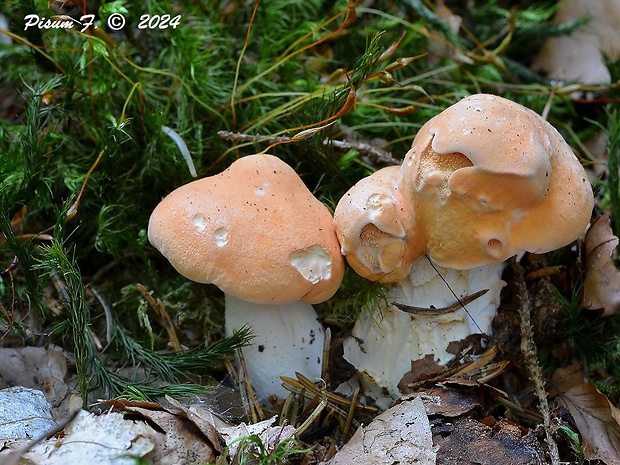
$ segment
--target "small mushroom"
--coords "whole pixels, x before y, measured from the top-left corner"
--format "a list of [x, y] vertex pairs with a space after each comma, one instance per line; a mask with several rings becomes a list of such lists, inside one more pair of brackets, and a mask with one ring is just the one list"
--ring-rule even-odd
[[[409, 370], [411, 361], [431, 353], [443, 363], [453, 356], [445, 350], [450, 342], [464, 339], [473, 333], [489, 334], [503, 284], [501, 277], [504, 260], [522, 251], [542, 253], [567, 245], [583, 233], [589, 221], [593, 206], [593, 194], [583, 168], [557, 130], [535, 112], [502, 97], [478, 94], [463, 99], [429, 121], [420, 129], [401, 167], [385, 168], [362, 180], [345, 195], [336, 208], [334, 219], [342, 252], [357, 273], [369, 279], [390, 283], [389, 300], [397, 303], [383, 310], [378, 325], [372, 316], [362, 316], [355, 326], [352, 337], [344, 342], [345, 358], [377, 384], [395, 394], [400, 377]], [[465, 306], [460, 304], [473, 296], [473, 300]]]
[[410, 238], [420, 236], [417, 227], [413, 205], [399, 185], [400, 166], [390, 166], [379, 170], [361, 180], [347, 192], [339, 201], [334, 216], [335, 227], [341, 244], [341, 249], [351, 267], [361, 276], [372, 281], [393, 282], [403, 279], [408, 273], [412, 262], [418, 257], [425, 253], [424, 241], [414, 241]]
[[226, 293], [226, 332], [228, 336], [245, 325], [251, 327], [254, 335], [251, 346], [242, 349], [250, 380], [260, 399], [264, 400], [270, 395], [285, 397], [287, 392], [281, 385], [280, 376], [293, 376], [297, 371], [312, 379], [320, 377], [324, 334], [322, 326], [311, 304], [325, 301], [335, 293], [341, 282], [344, 270], [344, 261], [340, 253], [330, 212], [308, 189], [290, 166], [272, 155], [252, 155], [241, 158], [220, 174], [192, 182], [173, 191], [154, 209], [149, 222], [148, 235], [151, 242], [183, 276], [201, 283], [213, 283]]

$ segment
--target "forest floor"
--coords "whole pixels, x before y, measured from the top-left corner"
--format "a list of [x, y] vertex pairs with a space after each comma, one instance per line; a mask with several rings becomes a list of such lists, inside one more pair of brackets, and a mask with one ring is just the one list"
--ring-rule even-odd
[[[339, 1], [89, 0], [5, 0], [0, 6], [0, 394], [0, 460], [7, 464], [96, 463], [338, 464], [349, 463], [527, 464], [540, 463], [620, 464], [620, 274], [614, 263], [620, 217], [620, 135], [618, 43], [619, 20], [599, 5], [617, 2], [572, 2], [576, 17], [567, 17], [554, 1], [510, 1]], [[501, 299], [490, 338], [467, 339], [452, 362], [441, 365], [428, 358], [413, 360], [397, 401], [387, 410], [368, 403], [360, 390], [347, 397], [335, 389], [355, 371], [343, 358], [343, 343], [359, 317], [381, 307], [387, 287], [361, 278], [348, 267], [338, 293], [315, 308], [330, 335], [320, 383], [292, 373], [284, 382], [291, 395], [278, 401], [255, 397], [250, 380], [238, 375], [233, 355], [251, 341], [251, 331], [224, 337], [224, 294], [215, 286], [192, 282], [180, 275], [148, 241], [147, 227], [152, 210], [170, 192], [194, 179], [217, 175], [241, 157], [266, 151], [291, 165], [309, 189], [331, 212], [352, 185], [381, 168], [400, 164], [422, 125], [458, 100], [480, 92], [506, 97], [540, 114], [560, 132], [586, 170], [595, 201], [590, 232], [562, 249], [542, 255], [526, 254], [507, 262]], [[599, 274], [596, 306], [583, 304], [586, 281]]]

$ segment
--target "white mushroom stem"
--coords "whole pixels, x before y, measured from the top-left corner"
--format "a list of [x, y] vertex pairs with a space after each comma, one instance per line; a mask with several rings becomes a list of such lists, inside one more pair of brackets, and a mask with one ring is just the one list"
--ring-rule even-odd
[[295, 378], [295, 373], [298, 372], [313, 381], [321, 377], [324, 334], [324, 330], [312, 305], [300, 301], [284, 305], [270, 305], [249, 303], [227, 293], [225, 311], [226, 335], [230, 336], [244, 326], [251, 328], [253, 336], [250, 346], [244, 347], [242, 351], [250, 382], [261, 403], [266, 404], [269, 396], [273, 395], [279, 398], [286, 398], [289, 393], [282, 385], [281, 376]]
[[[360, 381], [367, 395], [380, 405], [387, 405], [399, 395], [398, 384], [405, 373], [411, 370], [411, 362], [430, 354], [442, 365], [454, 356], [446, 351], [450, 342], [462, 340], [471, 335], [481, 333], [490, 335], [492, 331], [492, 321], [498, 307], [501, 289], [506, 283], [500, 278], [505, 264], [497, 263], [467, 270], [454, 270], [433, 265], [425, 256], [415, 261], [408, 276], [391, 287], [388, 292], [388, 302], [395, 302], [413, 307], [442, 309], [448, 307], [456, 307], [453, 311], [437, 315], [404, 312], [391, 305], [374, 314], [365, 314], [357, 321], [351, 336], [344, 341], [344, 358], [358, 369]], [[467, 297], [488, 288], [488, 292], [465, 304], [465, 309], [457, 303], [467, 301]]]

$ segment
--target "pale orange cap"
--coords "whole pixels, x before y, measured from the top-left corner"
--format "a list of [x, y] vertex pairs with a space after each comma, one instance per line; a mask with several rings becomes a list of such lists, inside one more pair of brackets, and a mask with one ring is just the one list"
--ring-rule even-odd
[[173, 191], [154, 210], [149, 221], [148, 234], [149, 240], [171, 263], [179, 273], [192, 280], [203, 283], [213, 283], [226, 293], [252, 303], [267, 304], [284, 304], [296, 301], [318, 303], [329, 299], [339, 288], [344, 272], [344, 262], [334, 230], [332, 217], [329, 211], [308, 189], [293, 169], [278, 158], [267, 154], [259, 154], [242, 157], [220, 174], [192, 182]]
[[400, 280], [408, 274], [410, 266], [414, 259], [425, 251], [422, 242], [414, 242], [408, 239], [416, 234], [415, 214], [409, 199], [402, 193], [397, 183], [400, 170], [400, 166], [391, 166], [379, 170], [356, 183], [340, 200], [334, 214], [334, 222], [337, 236], [341, 244], [341, 253], [345, 255], [350, 266], [362, 277], [375, 281], [390, 282]]
[[565, 246], [580, 236], [588, 225], [594, 202], [592, 190], [584, 170], [570, 147], [553, 126], [533, 111], [504, 98], [486, 94], [477, 94], [463, 99], [431, 119], [419, 131], [401, 166], [382, 169], [357, 183], [340, 201], [335, 212], [336, 230], [347, 260], [358, 274], [373, 280], [392, 282], [402, 279], [415, 259], [424, 254], [441, 266], [456, 269], [467, 269], [503, 261], [521, 251], [543, 253]]
[[423, 223], [427, 232], [427, 252], [436, 263], [449, 268], [466, 269], [504, 260], [521, 251], [543, 253], [565, 246], [579, 237], [588, 225], [594, 202], [592, 190], [584, 169], [570, 147], [554, 127], [534, 111], [505, 98], [486, 94], [477, 94], [463, 99], [440, 113], [421, 128], [404, 160], [401, 170], [402, 185], [416, 206], [417, 221]]

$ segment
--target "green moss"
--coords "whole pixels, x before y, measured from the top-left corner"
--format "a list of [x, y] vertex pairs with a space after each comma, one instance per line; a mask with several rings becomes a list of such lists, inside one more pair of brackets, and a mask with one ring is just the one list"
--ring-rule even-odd
[[[266, 149], [276, 136], [294, 136], [302, 131], [337, 122], [295, 143], [275, 145], [268, 150], [292, 165], [314, 193], [332, 209], [349, 187], [381, 165], [354, 150], [341, 152], [328, 143], [331, 139], [372, 143], [401, 159], [422, 124], [461, 97], [476, 92], [501, 93], [540, 112], [549, 104], [549, 118], [576, 146], [599, 126], [609, 127], [612, 155], [617, 152], [616, 112], [595, 111], [585, 116], [566, 93], [527, 71], [528, 62], [544, 38], [578, 28], [579, 23], [557, 26], [550, 23], [554, 5], [549, 1], [507, 2], [452, 2], [469, 33], [453, 33], [429, 2], [411, 0], [404, 2], [376, 1], [371, 7], [345, 2], [275, 0], [261, 3], [253, 16], [254, 3], [177, 0], [100, 1], [96, 31], [24, 28], [25, 14], [54, 15], [46, 0], [5, 0], [0, 9], [8, 18], [14, 45], [2, 47], [0, 89], [16, 96], [11, 110], [3, 113], [0, 122], [0, 247], [1, 272], [17, 257], [19, 266], [12, 272], [16, 280], [0, 274], [0, 301], [18, 317], [0, 320], [24, 334], [15, 320], [35, 308], [42, 328], [53, 330], [52, 338], [76, 354], [83, 393], [98, 384], [117, 394], [121, 378], [107, 366], [137, 365], [167, 380], [179, 380], [193, 366], [188, 360], [176, 366], [174, 360], [157, 352], [166, 349], [166, 330], [147, 308], [142, 317], [151, 326], [146, 338], [138, 320], [141, 298], [135, 291], [137, 282], [145, 284], [162, 301], [181, 331], [182, 342], [196, 348], [203, 339], [215, 344], [221, 337], [222, 310], [221, 293], [213, 287], [187, 283], [146, 241], [149, 214], [162, 197], [192, 178], [177, 146], [161, 129], [166, 125], [183, 138], [201, 177], [218, 173], [238, 157]], [[380, 287], [348, 275], [340, 291], [328, 305], [347, 321], [381, 295]], [[177, 28], [137, 29], [141, 14], [181, 16]], [[222, 130], [267, 136], [267, 142], [222, 141], [217, 132]], [[599, 184], [611, 211], [618, 210], [617, 181], [612, 177]], [[128, 18], [124, 30], [113, 32], [104, 23], [115, 12]], [[111, 323], [114, 338], [104, 351], [94, 345], [92, 334], [103, 336]], [[70, 306], [54, 285], [55, 275], [65, 276]], [[616, 87], [598, 88], [601, 99], [617, 99]], [[91, 291], [94, 287], [113, 312], [111, 321]], [[52, 311], [48, 296], [64, 303], [61, 317]], [[435, 53], [441, 41], [445, 54]]]

